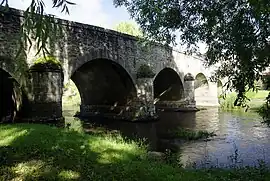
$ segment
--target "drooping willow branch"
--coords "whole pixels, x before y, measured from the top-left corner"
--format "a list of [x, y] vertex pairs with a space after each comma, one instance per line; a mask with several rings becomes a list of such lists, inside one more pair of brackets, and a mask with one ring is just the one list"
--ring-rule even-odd
[[[20, 47], [16, 57], [22, 54], [20, 53], [26, 54], [27, 48], [31, 48], [33, 43], [31, 42], [36, 42], [37, 50], [36, 55], [42, 52], [44, 56], [49, 53], [47, 48], [47, 44], [49, 40], [55, 38], [58, 32], [63, 32], [60, 24], [55, 21], [57, 21], [53, 15], [46, 14], [45, 9], [45, 5], [44, 0], [32, 0], [28, 8], [24, 11], [23, 16], [24, 16], [23, 21], [20, 28]], [[69, 13], [68, 5], [76, 5], [73, 2], [65, 0], [52, 0], [52, 8], [60, 8], [62, 13], [70, 14]], [[2, 6], [1, 8], [5, 11], [9, 10], [9, 0], [2, 0], [0, 5]]]

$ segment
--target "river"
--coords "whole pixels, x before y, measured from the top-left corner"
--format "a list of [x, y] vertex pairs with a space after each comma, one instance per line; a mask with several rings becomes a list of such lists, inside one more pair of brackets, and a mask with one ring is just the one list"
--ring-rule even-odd
[[[250, 112], [246, 113], [242, 112], [226, 112], [222, 111], [217, 108], [208, 108], [208, 109], [195, 112], [159, 112], [160, 119], [158, 122], [138, 123], [125, 122], [109, 120], [101, 120], [100, 123], [110, 129], [120, 130], [123, 135], [134, 138], [135, 137], [145, 137], [153, 150], [164, 150], [168, 142], [179, 147], [181, 151], [179, 156], [184, 167], [190, 167], [194, 166], [199, 167], [217, 167], [246, 166], [251, 166], [258, 165], [262, 161], [268, 166], [270, 166], [270, 128], [266, 125], [261, 123], [262, 119], [260, 116], [255, 113]], [[214, 132], [216, 136], [206, 140], [184, 142], [180, 140], [165, 140], [161, 137], [170, 130], [176, 129], [177, 127], [188, 128], [194, 130], [204, 130]], [[67, 121], [73, 120], [74, 109], [69, 108], [64, 111], [64, 115]]]

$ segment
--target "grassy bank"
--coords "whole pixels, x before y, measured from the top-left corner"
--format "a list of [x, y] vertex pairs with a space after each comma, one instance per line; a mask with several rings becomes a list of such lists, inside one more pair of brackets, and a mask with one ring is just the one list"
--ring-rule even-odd
[[[250, 91], [246, 93], [247, 98], [251, 100], [247, 102], [247, 103], [250, 109], [254, 110], [257, 109], [262, 106], [265, 102], [265, 100], [269, 93], [269, 91], [264, 90], [260, 90], [258, 91]], [[237, 95], [235, 92], [231, 92], [233, 93], [228, 94], [225, 99], [221, 98], [220, 99], [220, 107], [224, 110], [245, 110], [241, 107], [234, 106], [234, 102], [236, 99]]]
[[270, 173], [264, 169], [257, 169], [211, 170], [198, 170], [190, 171], [168, 165], [160, 161], [155, 162], [147, 160], [146, 155], [146, 148], [140, 146], [136, 143], [131, 141], [125, 141], [121, 136], [101, 133], [88, 135], [64, 129], [42, 125], [24, 124], [16, 124], [12, 125], [0, 125], [0, 180], [6, 181], [11, 180], [107, 180], [167, 180], [171, 181], [178, 180], [205, 180], [209, 181], [214, 180], [266, 180], [270, 179]]

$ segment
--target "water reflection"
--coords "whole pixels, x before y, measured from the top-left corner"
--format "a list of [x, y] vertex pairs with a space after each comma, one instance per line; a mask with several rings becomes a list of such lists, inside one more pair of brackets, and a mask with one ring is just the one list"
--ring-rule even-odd
[[[269, 138], [270, 130], [267, 126], [260, 123], [262, 120], [257, 114], [253, 113], [229, 112], [223, 112], [216, 108], [209, 108], [209, 109], [196, 112], [159, 112], [160, 118], [159, 122], [139, 123], [134, 123], [100, 119], [101, 120], [95, 120], [105, 126], [106, 128], [120, 130], [125, 136], [132, 137], [147, 138], [152, 149], [165, 149], [160, 144], [164, 134], [165, 134], [170, 130], [176, 129], [177, 127], [188, 128], [194, 130], [206, 130], [211, 132], [214, 131], [217, 135], [217, 136], [207, 141], [196, 141], [183, 143], [178, 140], [172, 141], [175, 143], [179, 143], [178, 145], [181, 149], [181, 159], [184, 166], [189, 166], [196, 163], [196, 166], [217, 166], [221, 167], [230, 166], [231, 164], [243, 166], [249, 165], [253, 165], [259, 161], [257, 160], [264, 160], [266, 164], [270, 166], [270, 142]], [[71, 113], [72, 109], [68, 111], [64, 111], [64, 115], [66, 115], [66, 120], [72, 120]]]

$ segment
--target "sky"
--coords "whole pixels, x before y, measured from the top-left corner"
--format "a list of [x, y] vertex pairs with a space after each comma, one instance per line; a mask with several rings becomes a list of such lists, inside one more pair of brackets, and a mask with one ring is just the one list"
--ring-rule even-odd
[[[69, 0], [77, 4], [69, 6], [70, 15], [63, 13], [61, 13], [61, 9], [52, 8], [52, 0], [44, 0], [46, 7], [45, 11], [47, 14], [51, 14], [55, 15], [59, 18], [78, 22], [87, 24], [99, 26], [112, 29], [116, 25], [121, 22], [126, 21], [132, 21], [125, 7], [120, 7], [116, 8], [113, 4], [113, 0]], [[29, 6], [31, 0], [9, 0], [9, 5], [14, 8], [24, 10]]]

